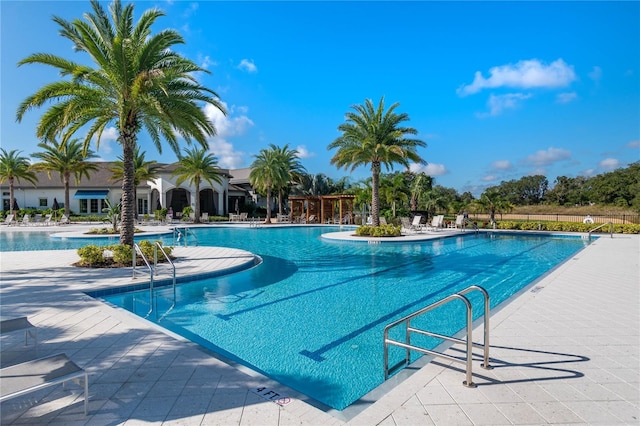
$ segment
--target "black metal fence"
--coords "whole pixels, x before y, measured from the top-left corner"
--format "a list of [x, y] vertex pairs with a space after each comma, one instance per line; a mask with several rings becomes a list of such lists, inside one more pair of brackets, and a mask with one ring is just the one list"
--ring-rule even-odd
[[[518, 221], [529, 221], [568, 222], [583, 222], [587, 216], [583, 215], [555, 214], [500, 214], [496, 213], [495, 218], [498, 221], [507, 221], [511, 220]], [[640, 224], [640, 215], [636, 214], [606, 214], [602, 215], [589, 215], [595, 224], [611, 222], [615, 224]], [[470, 213], [469, 218], [473, 220], [489, 220], [489, 214], [478, 214]]]

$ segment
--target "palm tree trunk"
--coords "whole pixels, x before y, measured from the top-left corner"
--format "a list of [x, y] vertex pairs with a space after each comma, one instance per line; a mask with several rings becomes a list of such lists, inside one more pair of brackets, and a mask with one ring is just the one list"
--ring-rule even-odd
[[372, 162], [372, 203], [371, 207], [372, 225], [375, 226], [379, 226], [379, 185], [380, 163], [378, 162]]
[[200, 223], [200, 181], [199, 179], [195, 179], [195, 212], [194, 223]]
[[14, 188], [14, 179], [11, 175], [8, 179], [9, 183], [10, 201], [9, 199], [10, 205], [9, 207], [10, 213], [15, 215], [14, 207], [15, 203]]
[[266, 218], [264, 223], [266, 224], [270, 224], [271, 222], [271, 187], [269, 186], [267, 187], [266, 196]]
[[70, 216], [70, 183], [69, 185], [70, 177], [70, 173], [64, 173], [63, 180], [64, 186], [64, 190], [65, 215], [69, 218]]
[[136, 137], [134, 132], [126, 132], [126, 128], [122, 135], [123, 155], [123, 172], [122, 189], [123, 193], [122, 198], [121, 215], [120, 244], [133, 246], [134, 242], [134, 219], [133, 215], [135, 202], [134, 197], [135, 180], [134, 171], [134, 153], [136, 142]]

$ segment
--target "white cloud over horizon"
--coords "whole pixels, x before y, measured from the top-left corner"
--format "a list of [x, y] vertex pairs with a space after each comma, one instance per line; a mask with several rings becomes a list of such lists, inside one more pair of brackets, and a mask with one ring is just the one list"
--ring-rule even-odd
[[611, 158], [607, 158], [603, 160], [602, 160], [598, 163], [598, 167], [606, 171], [611, 171], [616, 169], [620, 167], [620, 161], [617, 159]]
[[513, 167], [512, 163], [508, 160], [497, 160], [499, 161], [494, 161], [491, 165], [492, 169], [495, 170], [511, 170]]
[[567, 160], [571, 158], [571, 152], [564, 149], [551, 147], [546, 150], [538, 150], [535, 154], [528, 156], [524, 161], [537, 167], [542, 167], [556, 162], [561, 161]]
[[561, 93], [556, 96], [556, 102], [559, 103], [563, 104], [568, 103], [578, 98], [578, 96], [576, 92], [563, 92], [565, 93]]
[[298, 158], [303, 159], [307, 159], [315, 156], [316, 154], [315, 153], [308, 150], [305, 145], [300, 145], [295, 148], [298, 153]]
[[496, 116], [500, 115], [505, 110], [518, 108], [524, 100], [531, 98], [532, 94], [514, 93], [509, 93], [511, 94], [497, 95], [491, 94], [487, 103], [489, 109], [489, 113], [481, 113], [477, 114], [479, 117]]
[[439, 164], [429, 163], [425, 165], [423, 164], [412, 163], [409, 167], [409, 170], [414, 173], [424, 173], [430, 176], [441, 176], [449, 173], [444, 164]]
[[517, 88], [521, 89], [542, 88], [553, 88], [566, 87], [576, 80], [577, 78], [572, 66], [567, 64], [563, 59], [558, 59], [550, 64], [545, 64], [536, 59], [523, 60], [516, 63], [493, 67], [489, 71], [490, 76], [486, 79], [480, 71], [476, 71], [473, 82], [467, 85], [463, 85], [457, 90], [458, 96], [465, 96], [477, 93], [484, 89], [491, 88]]

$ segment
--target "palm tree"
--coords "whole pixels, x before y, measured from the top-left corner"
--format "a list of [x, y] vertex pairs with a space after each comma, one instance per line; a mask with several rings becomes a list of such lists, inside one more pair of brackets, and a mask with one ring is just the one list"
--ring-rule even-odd
[[495, 213], [502, 211], [509, 211], [513, 209], [513, 205], [509, 202], [499, 193], [497, 189], [490, 189], [481, 194], [479, 199], [475, 200], [473, 204], [480, 209], [489, 213], [491, 224], [495, 223]]
[[[146, 161], [145, 158], [146, 152], [140, 152], [140, 148], [138, 145], [134, 151], [133, 165], [134, 169], [134, 200], [137, 200], [137, 188], [142, 182], [154, 179], [159, 176], [159, 172], [162, 167], [156, 160]], [[111, 180], [115, 181], [122, 181], [124, 176], [124, 159], [122, 155], [117, 158], [119, 159], [109, 168], [112, 174]], [[137, 203], [134, 203], [134, 215], [136, 218], [138, 214]]]
[[299, 160], [298, 151], [294, 149], [289, 149], [288, 143], [283, 146], [285, 147], [274, 147], [286, 172], [287, 177], [278, 186], [278, 196], [279, 214], [283, 214], [283, 193], [290, 190], [292, 184], [300, 183], [303, 175], [306, 171]]
[[180, 185], [182, 182], [186, 181], [195, 186], [195, 223], [200, 223], [200, 184], [204, 181], [213, 186], [213, 182], [222, 183], [221, 177], [222, 173], [219, 167], [217, 158], [206, 149], [203, 148], [199, 149], [193, 148], [191, 149], [185, 148], [186, 155], [180, 157], [177, 166], [172, 175], [177, 176], [176, 185]]
[[405, 175], [400, 173], [396, 173], [391, 175], [382, 175], [380, 181], [380, 192], [385, 202], [391, 205], [392, 215], [395, 219], [396, 213], [397, 203], [405, 203], [409, 200], [408, 191], [405, 181]]
[[47, 84], [20, 104], [17, 111], [18, 122], [31, 109], [52, 103], [40, 119], [36, 129], [37, 136], [45, 140], [52, 140], [59, 134], [65, 142], [79, 129], [87, 130], [83, 146], [87, 150], [92, 138], [96, 138], [98, 146], [104, 130], [110, 125], [115, 125], [123, 152], [122, 209], [121, 244], [133, 245], [134, 229], [134, 189], [135, 173], [133, 161], [139, 132], [145, 129], [159, 152], [163, 138], [179, 156], [178, 136], [182, 136], [188, 144], [195, 140], [204, 148], [208, 148], [207, 137], [215, 135], [215, 128], [199, 104], [208, 104], [225, 112], [216, 93], [200, 84], [194, 77], [195, 72], [208, 72], [177, 52], [174, 46], [185, 43], [179, 32], [167, 29], [152, 35], [151, 28], [164, 13], [157, 9], [150, 9], [142, 13], [138, 21], [134, 23], [134, 4], [123, 6], [119, 0], [114, 0], [107, 13], [97, 0], [91, 0], [93, 12], [84, 14], [84, 20], [77, 19], [70, 22], [58, 17], [52, 19], [61, 27], [60, 34], [72, 42], [76, 51], [87, 53], [91, 61], [75, 62], [53, 54], [35, 53], [20, 61], [18, 65], [43, 64], [56, 68], [67, 79]]
[[278, 147], [270, 143], [269, 149], [263, 149], [256, 155], [251, 167], [252, 169], [249, 176], [249, 181], [254, 188], [262, 194], [266, 196], [266, 215], [265, 224], [271, 223], [271, 195], [273, 190], [279, 188], [290, 178], [289, 171], [286, 163], [282, 161], [282, 156]]
[[379, 226], [379, 177], [383, 163], [390, 170], [396, 162], [409, 168], [410, 162], [424, 164], [425, 162], [415, 150], [419, 147], [425, 147], [426, 143], [420, 140], [405, 137], [405, 135], [416, 135], [418, 131], [410, 127], [402, 127], [401, 123], [410, 120], [406, 113], [397, 114], [393, 111], [398, 107], [399, 103], [394, 104], [384, 113], [384, 97], [382, 97], [376, 110], [371, 100], [367, 99], [364, 105], [356, 105], [352, 106], [355, 112], [346, 112], [346, 121], [337, 128], [343, 134], [329, 145], [328, 149], [339, 149], [331, 160], [331, 164], [346, 168], [350, 167], [352, 171], [359, 166], [371, 164], [372, 178], [372, 190], [371, 211], [373, 226]]
[[411, 184], [411, 196], [410, 207], [412, 211], [416, 211], [420, 202], [424, 198], [424, 194], [428, 191], [432, 189], [432, 185], [433, 179], [429, 176], [422, 172], [415, 176]]
[[91, 150], [84, 151], [82, 144], [78, 139], [58, 142], [54, 141], [51, 143], [42, 142], [37, 145], [44, 151], [31, 154], [34, 157], [42, 161], [33, 165], [33, 171], [46, 171], [50, 180], [51, 178], [51, 172], [58, 172], [64, 186], [64, 199], [65, 215], [70, 216], [70, 179], [73, 174], [77, 184], [83, 176], [90, 180], [90, 172], [96, 171], [98, 167], [95, 163], [86, 160], [97, 157]]
[[14, 189], [14, 183], [23, 179], [35, 185], [37, 184], [37, 178], [34, 172], [32, 170], [28, 158], [20, 155], [22, 151], [12, 150], [8, 152], [4, 149], [0, 147], [0, 183], [9, 182], [9, 210], [11, 214], [15, 214], [14, 209], [15, 204]]

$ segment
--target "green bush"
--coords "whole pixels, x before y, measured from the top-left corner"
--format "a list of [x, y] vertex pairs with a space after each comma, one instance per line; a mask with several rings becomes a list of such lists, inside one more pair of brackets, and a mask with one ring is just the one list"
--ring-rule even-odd
[[[505, 230], [541, 231], [560, 232], [575, 232], [586, 233], [598, 226], [598, 224], [588, 224], [576, 222], [526, 222], [502, 221], [497, 223], [497, 228]], [[613, 232], [619, 234], [640, 234], [640, 224], [613, 224]], [[610, 229], [606, 224], [595, 233], [609, 233]]]
[[114, 245], [109, 247], [113, 254], [113, 262], [127, 266], [132, 266], [132, 248], [127, 245], [121, 245], [117, 244], [119, 245]]
[[82, 266], [93, 267], [105, 265], [106, 263], [104, 256], [104, 248], [93, 245], [89, 245], [84, 247], [77, 250], [77, 252], [80, 257], [79, 265]]
[[401, 226], [389, 225], [372, 226], [368, 225], [363, 225], [356, 229], [356, 235], [361, 236], [384, 237], [392, 237], [401, 235]]

